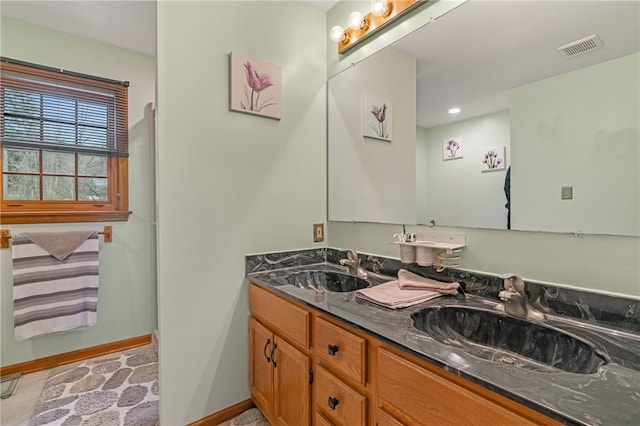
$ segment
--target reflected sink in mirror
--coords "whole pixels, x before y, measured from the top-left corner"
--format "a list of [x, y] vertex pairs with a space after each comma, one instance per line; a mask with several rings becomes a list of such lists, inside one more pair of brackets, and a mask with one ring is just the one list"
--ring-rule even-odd
[[555, 328], [521, 318], [513, 317], [497, 311], [456, 306], [447, 306], [422, 309], [412, 314], [413, 326], [417, 329], [426, 333], [437, 341], [449, 345], [462, 347], [465, 352], [491, 361], [503, 363], [541, 372], [557, 372], [562, 371], [580, 374], [593, 374], [602, 366], [609, 362], [607, 357], [592, 344], [578, 337]]
[[364, 279], [344, 273], [333, 271], [314, 270], [312, 271], [302, 271], [291, 274], [287, 278], [287, 282], [299, 288], [308, 289], [324, 292], [349, 292], [368, 287], [370, 286], [369, 282]]

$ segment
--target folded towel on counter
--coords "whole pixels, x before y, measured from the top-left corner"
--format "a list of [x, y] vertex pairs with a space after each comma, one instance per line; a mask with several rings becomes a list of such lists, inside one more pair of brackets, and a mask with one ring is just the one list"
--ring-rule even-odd
[[435, 280], [420, 276], [402, 268], [398, 273], [398, 283], [400, 288], [404, 290], [411, 289], [423, 289], [436, 291], [443, 294], [457, 294], [460, 285], [458, 282], [448, 283]]
[[[18, 234], [13, 237], [12, 244], [14, 311], [14, 329], [15, 337], [18, 341], [45, 334], [89, 327], [97, 323], [97, 308], [99, 260], [99, 244], [97, 232], [73, 231], [69, 233], [62, 232], [51, 235]], [[56, 238], [60, 244], [55, 243]]]
[[355, 294], [357, 298], [360, 298], [382, 306], [394, 309], [406, 307], [421, 303], [443, 295], [443, 293], [437, 291], [421, 289], [401, 289], [397, 280], [395, 280], [375, 286], [363, 289], [357, 290]]

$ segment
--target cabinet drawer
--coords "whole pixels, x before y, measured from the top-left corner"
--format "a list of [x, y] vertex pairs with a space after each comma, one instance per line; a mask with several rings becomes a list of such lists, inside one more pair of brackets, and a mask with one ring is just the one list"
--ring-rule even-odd
[[309, 348], [310, 336], [310, 313], [299, 307], [273, 294], [268, 291], [251, 283], [249, 290], [249, 302], [252, 315], [271, 325], [277, 330], [278, 334], [306, 348]]
[[377, 355], [378, 369], [378, 406], [395, 415], [408, 424], [421, 424], [427, 418], [431, 424], [477, 425], [481, 424], [502, 425], [530, 425], [535, 424], [513, 412], [451, 382], [403, 358], [378, 347]]
[[354, 426], [366, 424], [366, 397], [354, 390], [334, 376], [325, 369], [317, 365], [314, 383], [314, 400], [316, 408], [319, 411], [336, 425]]
[[314, 350], [323, 363], [340, 372], [364, 386], [366, 383], [366, 352], [367, 344], [366, 340], [353, 334], [350, 332], [319, 317], [315, 317], [314, 340]]

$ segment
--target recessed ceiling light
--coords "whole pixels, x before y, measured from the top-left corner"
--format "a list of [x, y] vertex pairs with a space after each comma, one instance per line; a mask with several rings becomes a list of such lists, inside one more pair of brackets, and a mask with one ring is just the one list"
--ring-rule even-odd
[[450, 114], [456, 114], [461, 112], [461, 109], [457, 107], [455, 107], [448, 110], [449, 115]]

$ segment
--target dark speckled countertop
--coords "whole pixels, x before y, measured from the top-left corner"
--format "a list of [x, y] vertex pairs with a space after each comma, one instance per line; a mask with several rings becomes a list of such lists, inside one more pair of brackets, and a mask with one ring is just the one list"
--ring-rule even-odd
[[[440, 297], [408, 308], [392, 310], [356, 298], [354, 292], [339, 293], [319, 292], [290, 285], [287, 277], [300, 270], [329, 270], [346, 271], [338, 263], [344, 256], [344, 251], [328, 248], [284, 252], [246, 256], [247, 279], [331, 316], [399, 347], [435, 365], [485, 387], [566, 424], [591, 425], [638, 425], [640, 416], [640, 301], [572, 290], [527, 282], [532, 292], [542, 295], [540, 300], [549, 311], [540, 325], [546, 329], [558, 330], [596, 348], [596, 361], [606, 360], [601, 365], [592, 358], [585, 359], [571, 344], [559, 343], [553, 348], [546, 347], [545, 352], [566, 351], [563, 369], [547, 367], [538, 363], [515, 362], [510, 354], [496, 350], [488, 352], [463, 340], [450, 340], [438, 335], [437, 330], [450, 326], [451, 318], [437, 315], [428, 325], [430, 334], [415, 328], [412, 315], [420, 322], [424, 312], [433, 312], [444, 307], [493, 312], [502, 283], [498, 277], [453, 270], [438, 272], [433, 268], [402, 264], [397, 260], [371, 255], [360, 255], [361, 265], [370, 272], [370, 285], [376, 285], [396, 277], [400, 268], [443, 281], [459, 281], [465, 290], [465, 295]], [[577, 373], [586, 362], [586, 373]], [[527, 335], [524, 342], [534, 337]], [[436, 308], [430, 311], [422, 311], [426, 308]]]

